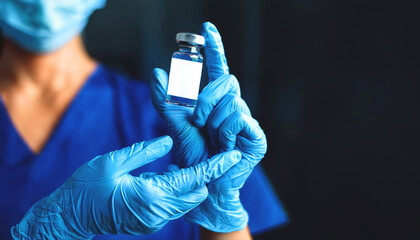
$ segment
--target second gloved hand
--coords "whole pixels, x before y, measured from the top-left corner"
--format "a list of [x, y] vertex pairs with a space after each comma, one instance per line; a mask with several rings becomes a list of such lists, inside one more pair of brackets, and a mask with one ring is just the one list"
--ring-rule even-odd
[[248, 214], [241, 204], [239, 192], [255, 166], [259, 163], [266, 153], [267, 147], [266, 137], [258, 122], [253, 118], [247, 105], [240, 95], [239, 83], [233, 75], [229, 75], [227, 63], [220, 34], [214, 25], [208, 22], [201, 25], [201, 33], [206, 39], [205, 51], [207, 59], [207, 66], [210, 82], [199, 95], [196, 108], [193, 115], [193, 121], [196, 126], [206, 128], [209, 134], [212, 145], [220, 152], [236, 149], [240, 151], [242, 155], [241, 161], [221, 177], [208, 185], [209, 195], [205, 201], [186, 215], [186, 220], [200, 225], [214, 232], [232, 232], [244, 229], [248, 222]]
[[129, 172], [165, 155], [172, 148], [172, 140], [168, 136], [157, 139], [138, 143], [126, 148], [97, 157], [81, 166], [63, 185], [50, 195], [37, 202], [27, 213], [19, 224], [12, 228], [12, 234], [15, 239], [88, 239], [98, 234], [117, 234], [121, 233], [134, 234], [146, 234], [158, 231], [169, 221], [180, 217], [195, 207], [207, 198], [208, 192], [205, 184], [219, 177], [239, 161], [241, 156], [237, 150], [218, 155], [197, 165], [188, 168], [161, 174], [153, 173], [144, 173], [137, 177], [130, 175]]
[[[165, 98], [168, 81], [168, 76], [162, 69], [154, 69], [152, 80], [152, 99], [155, 107], [161, 114], [168, 124], [177, 144], [175, 151], [178, 157], [176, 162], [181, 166], [191, 166], [197, 158], [191, 158], [191, 156], [206, 156], [209, 151], [220, 152], [236, 149], [242, 153], [242, 160], [219, 179], [208, 185], [209, 195], [205, 201], [186, 215], [186, 220], [200, 225], [214, 232], [231, 232], [243, 229], [248, 224], [248, 215], [241, 203], [239, 196], [239, 191], [254, 168], [264, 156], [267, 149], [266, 138], [257, 121], [253, 119], [246, 103], [241, 99], [239, 84], [236, 78], [229, 72], [221, 37], [214, 25], [208, 22], [201, 25], [201, 33], [206, 39], [205, 51], [207, 71], [209, 75], [209, 83], [198, 96], [196, 109], [165, 103]], [[172, 170], [177, 169], [176, 166], [171, 166]]]

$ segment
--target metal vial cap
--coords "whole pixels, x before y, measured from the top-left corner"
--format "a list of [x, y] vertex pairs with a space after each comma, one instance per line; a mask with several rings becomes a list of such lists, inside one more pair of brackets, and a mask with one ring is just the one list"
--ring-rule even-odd
[[205, 38], [201, 35], [190, 33], [180, 33], [176, 34], [176, 43], [181, 44], [183, 43], [189, 45], [200, 46], [204, 46], [205, 40]]

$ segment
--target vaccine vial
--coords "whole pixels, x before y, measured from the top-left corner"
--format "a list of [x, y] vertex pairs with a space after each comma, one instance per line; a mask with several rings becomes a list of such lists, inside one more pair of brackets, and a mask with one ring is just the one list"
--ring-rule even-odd
[[169, 80], [166, 99], [166, 102], [189, 107], [195, 107], [199, 92], [200, 82], [202, 73], [203, 57], [200, 53], [200, 48], [204, 46], [205, 40], [203, 36], [197, 34], [187, 33], [178, 33], [176, 36], [176, 42], [179, 46], [179, 50], [175, 52], [172, 56], [169, 76]]

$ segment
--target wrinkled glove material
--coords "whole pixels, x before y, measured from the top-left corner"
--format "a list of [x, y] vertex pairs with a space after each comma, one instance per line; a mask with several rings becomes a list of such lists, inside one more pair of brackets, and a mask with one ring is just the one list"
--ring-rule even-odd
[[89, 239], [98, 234], [148, 234], [158, 231], [169, 221], [180, 217], [198, 205], [208, 197], [207, 183], [214, 180], [221, 176], [240, 160], [241, 156], [239, 151], [231, 151], [217, 155], [194, 166], [160, 174], [151, 172], [143, 173], [138, 177], [130, 175], [129, 172], [163, 156], [171, 149], [173, 143], [170, 137], [167, 136], [135, 144], [129, 147], [97, 157], [86, 163], [76, 170], [72, 176], [58, 189], [32, 206], [20, 223], [11, 229], [13, 239]]
[[174, 140], [177, 164], [182, 167], [190, 166], [206, 158], [209, 154], [227, 151], [235, 149], [240, 151], [242, 155], [241, 161], [220, 178], [208, 185], [209, 195], [205, 201], [186, 215], [186, 220], [200, 225], [212, 231], [219, 232], [233, 232], [245, 228], [248, 222], [248, 214], [240, 202], [239, 191], [254, 168], [264, 156], [267, 149], [266, 137], [256, 120], [252, 118], [249, 108], [240, 96], [240, 89], [238, 81], [235, 76], [230, 75], [220, 34], [213, 24], [206, 22], [201, 27], [200, 33], [206, 38], [206, 44], [204, 48], [206, 59], [207, 71], [209, 75], [209, 83], [199, 95], [195, 109], [180, 106], [166, 103], [165, 99], [168, 79], [166, 72], [160, 69], [155, 69], [152, 76], [152, 99], [154, 106], [168, 124], [170, 133]]

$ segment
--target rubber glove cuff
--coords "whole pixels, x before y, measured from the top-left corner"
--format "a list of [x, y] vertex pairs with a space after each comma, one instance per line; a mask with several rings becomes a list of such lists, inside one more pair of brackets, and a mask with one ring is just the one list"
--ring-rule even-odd
[[26, 214], [19, 224], [16, 225], [11, 228], [11, 234], [14, 239], [59, 239], [67, 239], [84, 240], [93, 238], [94, 235], [87, 234], [81, 227], [76, 224], [79, 221], [67, 221], [70, 219], [75, 219], [75, 215], [72, 206], [71, 200], [63, 196], [62, 186], [50, 195], [45, 197], [32, 206], [30, 210]]

